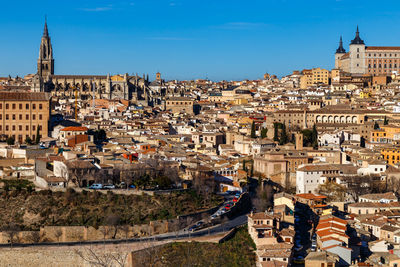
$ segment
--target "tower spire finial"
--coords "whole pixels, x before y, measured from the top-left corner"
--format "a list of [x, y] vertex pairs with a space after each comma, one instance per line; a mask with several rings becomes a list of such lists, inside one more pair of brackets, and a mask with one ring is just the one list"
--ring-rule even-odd
[[48, 37], [48, 33], [47, 20], [47, 15], [45, 15], [45, 22], [43, 36]]
[[360, 37], [359, 33], [359, 29], [358, 25], [357, 25], [355, 38], [351, 41], [351, 44], [364, 44], [364, 42]]
[[336, 49], [336, 53], [346, 53], [346, 51], [343, 47], [343, 45], [342, 36], [340, 36], [339, 46], [337, 50]]

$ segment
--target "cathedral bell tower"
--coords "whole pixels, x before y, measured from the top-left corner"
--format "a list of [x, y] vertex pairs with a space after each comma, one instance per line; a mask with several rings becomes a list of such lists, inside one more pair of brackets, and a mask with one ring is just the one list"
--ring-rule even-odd
[[40, 49], [39, 53], [39, 57], [37, 63], [37, 73], [38, 73], [40, 77], [46, 79], [50, 75], [54, 75], [54, 64], [53, 53], [52, 49], [51, 40], [48, 33], [47, 22], [47, 20], [45, 20], [44, 30], [43, 35], [41, 39]]

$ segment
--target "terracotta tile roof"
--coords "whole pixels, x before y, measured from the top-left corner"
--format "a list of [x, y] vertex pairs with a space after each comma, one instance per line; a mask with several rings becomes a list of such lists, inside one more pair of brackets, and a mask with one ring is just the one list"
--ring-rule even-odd
[[319, 238], [322, 238], [326, 236], [329, 236], [335, 234], [346, 238], [350, 238], [347, 235], [341, 232], [332, 230], [333, 229], [329, 229], [325, 230], [317, 231], [317, 235], [321, 237]]
[[366, 46], [366, 51], [385, 50], [388, 51], [400, 50], [400, 46], [368, 46], [367, 48]]
[[62, 131], [88, 131], [88, 128], [87, 127], [71, 126], [70, 127], [66, 127], [61, 130]]
[[25, 101], [47, 101], [50, 99], [50, 95], [48, 93], [40, 92], [0, 92], [0, 100], [6, 100]]
[[305, 193], [303, 194], [296, 194], [296, 197], [298, 197], [306, 199], [324, 199], [328, 197], [321, 195], [317, 195], [310, 193]]
[[331, 222], [322, 222], [321, 224], [320, 222], [316, 228], [317, 230], [329, 228], [334, 229], [334, 228], [337, 229], [344, 231], [346, 230], [346, 227], [340, 224], [338, 224]]
[[265, 213], [266, 212], [257, 212], [259, 213], [254, 213], [249, 215], [248, 217], [252, 219], [270, 219], [270, 220], [274, 219], [274, 217], [270, 215]]
[[319, 223], [326, 222], [335, 222], [347, 225], [347, 221], [334, 216], [330, 216], [332, 217], [321, 217], [319, 221]]
[[398, 200], [394, 193], [392, 192], [388, 192], [384, 193], [370, 194], [360, 195], [359, 198], [365, 198], [371, 200], [379, 200], [383, 198], [397, 201]]

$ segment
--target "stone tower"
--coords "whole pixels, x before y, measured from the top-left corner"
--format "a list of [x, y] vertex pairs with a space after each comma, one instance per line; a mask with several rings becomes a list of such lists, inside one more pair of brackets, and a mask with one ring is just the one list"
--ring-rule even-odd
[[54, 75], [54, 63], [53, 54], [50, 36], [49, 37], [47, 25], [47, 20], [45, 20], [44, 30], [43, 35], [41, 39], [40, 49], [39, 53], [39, 57], [37, 63], [37, 72], [42, 79], [47, 80], [47, 76]]
[[336, 69], [340, 69], [340, 67], [341, 67], [339, 63], [341, 61], [339, 60], [346, 52], [346, 51], [343, 47], [342, 35], [340, 38], [339, 46], [337, 50], [336, 49], [335, 58], [335, 67]]
[[301, 133], [295, 133], [295, 149], [298, 150], [302, 150], [303, 148], [303, 134]]
[[161, 73], [157, 72], [156, 75], [156, 79], [157, 81], [161, 81]]
[[364, 59], [365, 51], [365, 45], [364, 41], [360, 38], [358, 26], [357, 27], [356, 34], [355, 38], [351, 41], [349, 50], [350, 54], [350, 73], [355, 74], [364, 74], [365, 72], [365, 57]]

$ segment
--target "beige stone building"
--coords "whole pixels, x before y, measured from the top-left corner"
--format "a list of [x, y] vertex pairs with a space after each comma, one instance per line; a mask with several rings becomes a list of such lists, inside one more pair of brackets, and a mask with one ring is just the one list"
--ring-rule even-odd
[[325, 69], [317, 68], [312, 68], [314, 69], [309, 69], [303, 70], [302, 74], [303, 74], [300, 79], [300, 88], [303, 89], [307, 89], [309, 86], [320, 85], [320, 84], [327, 85], [329, 84], [330, 76], [330, 71]]
[[335, 68], [339, 69], [346, 72], [359, 75], [363, 74], [380, 75], [384, 74], [389, 75], [394, 71], [400, 72], [400, 46], [366, 46], [364, 42], [360, 37], [358, 26], [355, 37], [351, 42], [347, 53], [343, 46], [342, 37], [340, 40], [339, 47], [336, 51], [335, 56]]
[[0, 92], [0, 131], [3, 138], [13, 137], [16, 142], [23, 143], [29, 136], [32, 140], [36, 139], [37, 132], [39, 132], [39, 137], [48, 137], [48, 126], [50, 115], [50, 94], [41, 92], [36, 93], [30, 92]]
[[190, 114], [194, 114], [194, 110], [193, 108], [194, 104], [194, 100], [190, 98], [182, 97], [171, 97], [173, 98], [169, 98], [166, 102], [166, 110], [169, 110], [173, 113], [179, 113], [184, 112]]

